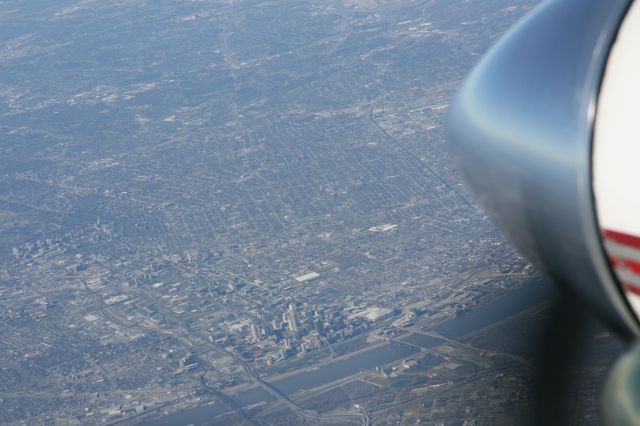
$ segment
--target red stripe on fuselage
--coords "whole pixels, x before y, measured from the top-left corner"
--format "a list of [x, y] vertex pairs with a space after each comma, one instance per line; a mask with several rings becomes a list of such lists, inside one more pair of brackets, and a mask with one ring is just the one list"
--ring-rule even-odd
[[604, 238], [633, 248], [640, 249], [640, 237], [634, 236], [627, 234], [615, 231], [609, 230], [603, 230], [603, 234]]
[[626, 259], [623, 260], [624, 267], [625, 266], [627, 271], [631, 272], [636, 275], [640, 275], [640, 263], [632, 260]]

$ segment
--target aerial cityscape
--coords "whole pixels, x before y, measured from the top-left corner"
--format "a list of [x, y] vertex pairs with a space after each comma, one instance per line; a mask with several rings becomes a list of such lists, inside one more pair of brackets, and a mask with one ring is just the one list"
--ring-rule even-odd
[[[447, 151], [443, 127], [449, 105], [465, 74], [502, 33], [538, 3], [532, 0], [280, 0], [44, 1], [0, 0], [0, 284], [0, 424], [44, 425], [303, 424], [524, 424], [529, 420], [533, 324], [543, 321], [554, 287], [507, 243], [464, 186]], [[603, 343], [580, 375], [584, 383], [579, 424], [597, 423], [597, 382], [619, 344], [604, 331], [593, 337]]]

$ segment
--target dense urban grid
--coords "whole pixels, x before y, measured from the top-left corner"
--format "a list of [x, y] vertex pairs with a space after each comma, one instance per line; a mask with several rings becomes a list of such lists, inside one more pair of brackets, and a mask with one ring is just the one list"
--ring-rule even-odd
[[537, 2], [531, 0], [415, 1], [344, 0], [222, 1], [28, 1], [4, 0], [0, 10], [0, 423], [37, 424], [384, 424], [498, 424], [527, 419], [530, 348], [512, 349], [504, 340], [531, 340], [531, 323], [543, 316], [548, 285], [504, 240], [463, 187], [446, 150], [443, 128], [447, 108], [464, 75], [494, 40]]

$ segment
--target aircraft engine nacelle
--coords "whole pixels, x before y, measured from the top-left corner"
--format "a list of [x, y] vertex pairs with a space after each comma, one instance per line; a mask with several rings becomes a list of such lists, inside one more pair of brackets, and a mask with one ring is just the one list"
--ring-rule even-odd
[[640, 3], [627, 0], [550, 0], [541, 4], [501, 39], [479, 63], [463, 85], [450, 112], [448, 134], [453, 153], [469, 185], [488, 212], [518, 248], [562, 286], [585, 301], [603, 319], [624, 335], [640, 335], [640, 193], [636, 190], [640, 182]]

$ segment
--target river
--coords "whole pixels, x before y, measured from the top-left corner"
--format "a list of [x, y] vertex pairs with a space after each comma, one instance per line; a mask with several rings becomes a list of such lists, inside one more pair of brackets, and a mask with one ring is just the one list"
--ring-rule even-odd
[[[533, 282], [490, 303], [477, 307], [454, 318], [439, 324], [431, 330], [447, 338], [454, 339], [514, 315], [550, 299], [558, 293], [555, 286], [547, 280], [538, 279]], [[288, 396], [320, 386], [351, 375], [406, 358], [419, 351], [416, 347], [395, 342], [391, 342], [367, 351], [357, 353], [351, 357], [321, 365], [314, 369], [301, 372], [297, 374], [271, 383]], [[229, 408], [220, 403], [213, 403], [169, 415], [159, 419], [146, 421], [143, 425], [152, 426], [189, 425], [199, 426], [211, 423], [215, 417], [228, 412]], [[256, 388], [232, 397], [245, 407], [256, 404], [273, 401], [273, 397], [261, 388]], [[428, 348], [441, 344], [443, 340], [423, 335], [416, 334], [403, 338], [408, 343]], [[439, 361], [434, 358], [433, 365], [437, 365]]]

